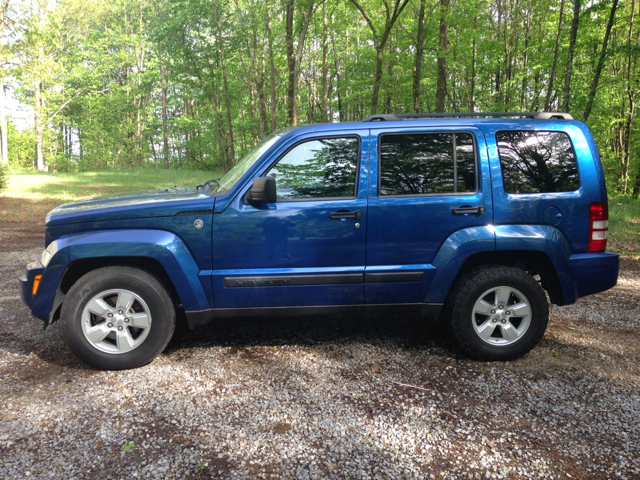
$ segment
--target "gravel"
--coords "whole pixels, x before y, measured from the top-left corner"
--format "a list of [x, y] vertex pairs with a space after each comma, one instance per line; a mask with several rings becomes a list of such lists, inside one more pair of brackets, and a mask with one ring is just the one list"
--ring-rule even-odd
[[43, 330], [41, 321], [32, 318], [19, 300], [16, 279], [24, 267], [40, 255], [42, 239], [34, 237], [0, 249], [0, 475], [4, 478], [426, 478], [640, 478], [640, 312], [640, 271], [623, 269], [616, 289], [583, 299], [571, 307], [552, 307], [550, 326], [541, 344], [523, 359], [505, 363], [476, 362], [463, 357], [436, 325], [428, 325], [419, 318], [396, 315], [367, 315], [226, 320], [194, 331], [180, 330], [163, 355], [148, 366], [131, 371], [107, 372], [93, 370], [76, 359], [63, 343], [58, 324]]

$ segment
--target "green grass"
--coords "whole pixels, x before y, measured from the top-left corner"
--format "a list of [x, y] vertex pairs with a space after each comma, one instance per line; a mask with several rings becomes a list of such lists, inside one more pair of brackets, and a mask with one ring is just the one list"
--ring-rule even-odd
[[213, 178], [222, 177], [222, 172], [210, 172], [183, 170], [141, 169], [109, 170], [75, 173], [17, 173], [7, 175], [8, 183], [7, 188], [0, 193], [0, 219], [12, 222], [28, 221], [43, 222], [46, 213], [59, 205], [88, 197], [174, 186], [195, 186]]
[[129, 169], [125, 170], [107, 170], [91, 172], [73, 173], [25, 173], [8, 175], [9, 183], [7, 188], [2, 195], [6, 197], [17, 198], [55, 200], [61, 202], [73, 201], [85, 197], [173, 186], [194, 186], [214, 177], [219, 178], [221, 174], [200, 171], [178, 170]]
[[624, 254], [629, 254], [640, 255], [640, 200], [632, 200], [627, 198], [609, 199], [609, 223], [610, 247], [619, 253]]

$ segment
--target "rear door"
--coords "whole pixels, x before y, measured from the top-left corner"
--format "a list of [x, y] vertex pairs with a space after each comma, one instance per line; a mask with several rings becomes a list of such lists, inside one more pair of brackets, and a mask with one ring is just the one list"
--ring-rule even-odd
[[367, 258], [365, 274], [365, 295], [367, 303], [420, 303], [424, 301], [427, 289], [435, 271], [431, 263], [439, 248], [450, 235], [458, 230], [492, 223], [491, 188], [486, 145], [482, 132], [475, 127], [452, 127], [371, 130], [371, 181], [369, 187], [369, 198], [367, 244]]
[[253, 205], [244, 201], [244, 195], [251, 186], [251, 181], [221, 214], [214, 214], [213, 243], [213, 269], [212, 276], [215, 306], [219, 308], [337, 305], [364, 304], [363, 274], [365, 262], [368, 157], [368, 130], [355, 130], [336, 134], [309, 134], [292, 140], [275, 154], [257, 175], [271, 175], [276, 178], [277, 203]]

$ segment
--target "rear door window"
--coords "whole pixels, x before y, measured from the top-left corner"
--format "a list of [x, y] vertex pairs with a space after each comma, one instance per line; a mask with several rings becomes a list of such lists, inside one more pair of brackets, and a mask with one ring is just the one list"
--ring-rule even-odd
[[564, 132], [542, 131], [511, 130], [497, 132], [496, 136], [505, 192], [512, 194], [562, 192], [576, 191], [579, 187], [579, 180], [575, 153], [568, 135]]
[[457, 133], [436, 132], [430, 133], [386, 134], [380, 137], [380, 180], [379, 191], [381, 196], [426, 195], [472, 193], [477, 191], [476, 163], [473, 136], [467, 132]]

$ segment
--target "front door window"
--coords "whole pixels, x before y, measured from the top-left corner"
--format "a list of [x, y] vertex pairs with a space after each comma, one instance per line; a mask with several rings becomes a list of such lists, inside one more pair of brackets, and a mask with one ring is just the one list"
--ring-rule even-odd
[[341, 198], [354, 198], [356, 194], [356, 184], [359, 150], [359, 139], [354, 137], [345, 138], [327, 138], [310, 140], [295, 146], [278, 161], [266, 174], [275, 177], [278, 202], [291, 200]]

